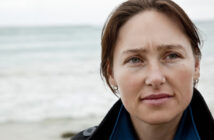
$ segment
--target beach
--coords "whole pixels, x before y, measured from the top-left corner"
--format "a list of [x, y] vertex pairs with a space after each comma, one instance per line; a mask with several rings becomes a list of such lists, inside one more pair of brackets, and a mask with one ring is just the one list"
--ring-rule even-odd
[[[83, 129], [93, 126], [98, 125], [110, 108], [118, 99], [108, 88], [104, 83], [100, 76], [100, 72], [99, 68], [100, 62], [100, 39], [102, 28], [101, 26], [83, 25], [75, 26], [52, 26], [30, 27], [14, 27], [0, 28], [0, 111], [0, 140], [7, 140], [19, 139], [24, 140], [68, 140], [70, 135], [76, 133]], [[196, 23], [199, 29], [203, 41], [201, 67], [201, 73], [199, 83], [197, 87], [201, 92], [214, 116], [214, 60], [214, 27], [213, 29], [214, 21], [197, 21]]]
[[99, 118], [91, 118], [89, 122], [89, 120], [69, 120], [64, 119], [58, 120], [48, 120], [40, 122], [22, 123], [13, 122], [9, 123], [2, 123], [0, 126], [0, 139], [3, 140], [12, 140], [14, 139], [27, 140], [68, 140], [71, 138], [71, 134], [75, 134], [78, 130], [83, 129], [80, 127], [84, 127], [86, 128], [93, 125], [97, 122], [98, 123]]

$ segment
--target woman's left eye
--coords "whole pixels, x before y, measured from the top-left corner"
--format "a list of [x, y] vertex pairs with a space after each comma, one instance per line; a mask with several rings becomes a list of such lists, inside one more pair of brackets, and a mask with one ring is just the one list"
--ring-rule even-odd
[[176, 53], [171, 53], [167, 55], [166, 58], [167, 60], [171, 60], [175, 59], [180, 58], [180, 57], [181, 56]]

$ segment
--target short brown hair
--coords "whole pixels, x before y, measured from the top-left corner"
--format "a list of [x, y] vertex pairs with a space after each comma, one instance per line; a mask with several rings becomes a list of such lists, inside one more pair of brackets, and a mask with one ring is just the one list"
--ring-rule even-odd
[[178, 24], [180, 24], [182, 29], [187, 36], [190, 41], [192, 48], [194, 56], [198, 59], [202, 58], [201, 57], [201, 52], [199, 47], [200, 43], [200, 39], [197, 30], [196, 26], [194, 24], [183, 10], [182, 8], [177, 5], [177, 4], [170, 0], [128, 0], [120, 5], [111, 13], [104, 26], [102, 31], [101, 42], [102, 49], [101, 54], [101, 66], [100, 71], [103, 79], [104, 76], [106, 82], [114, 94], [116, 92], [110, 84], [109, 79], [108, 79], [110, 74], [108, 68], [112, 71], [113, 65], [113, 55], [118, 35], [120, 29], [130, 18], [139, 13], [146, 10], [153, 10], [153, 9], [169, 16], [173, 16], [178, 22]]

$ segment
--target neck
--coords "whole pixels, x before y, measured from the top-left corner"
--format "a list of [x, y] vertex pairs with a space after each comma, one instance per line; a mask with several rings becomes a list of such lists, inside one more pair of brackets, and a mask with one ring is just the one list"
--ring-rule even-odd
[[138, 119], [131, 116], [131, 119], [135, 130], [137, 134], [139, 140], [173, 140], [175, 134], [177, 129], [178, 125], [183, 113], [182, 113], [179, 115], [174, 119], [169, 122], [165, 123], [157, 124], [150, 124]]

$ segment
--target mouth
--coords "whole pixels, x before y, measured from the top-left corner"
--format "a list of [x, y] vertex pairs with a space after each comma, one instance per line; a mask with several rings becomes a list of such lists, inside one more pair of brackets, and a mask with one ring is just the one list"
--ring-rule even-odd
[[145, 97], [141, 99], [142, 102], [153, 105], [158, 105], [166, 103], [166, 102], [174, 96], [167, 94], [162, 93], [164, 94], [153, 94]]

